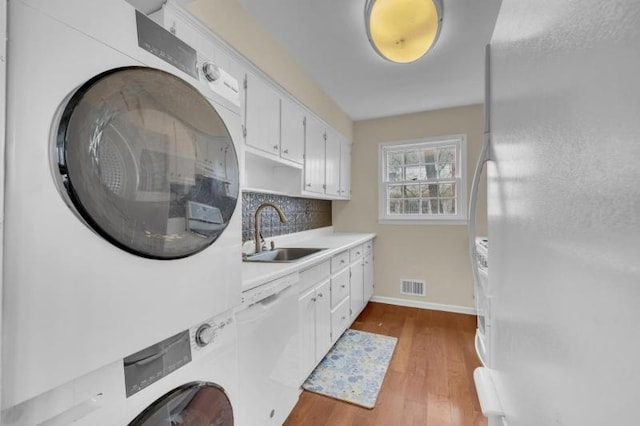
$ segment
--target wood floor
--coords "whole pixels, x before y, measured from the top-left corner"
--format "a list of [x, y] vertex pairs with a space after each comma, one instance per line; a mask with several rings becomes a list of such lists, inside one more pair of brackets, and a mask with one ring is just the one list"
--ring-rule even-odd
[[398, 337], [398, 342], [375, 407], [371, 410], [305, 391], [301, 395], [298, 403], [286, 421], [284, 426], [361, 426], [368, 425], [401, 426], [425, 425], [434, 426], [487, 426], [486, 419], [481, 414], [472, 377], [473, 370], [479, 365], [474, 349], [475, 317], [469, 315], [457, 314], [391, 305], [371, 302], [350, 328]]

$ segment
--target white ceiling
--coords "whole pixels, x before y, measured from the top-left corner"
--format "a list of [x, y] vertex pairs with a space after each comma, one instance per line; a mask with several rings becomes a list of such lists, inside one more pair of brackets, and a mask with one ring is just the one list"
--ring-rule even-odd
[[489, 42], [497, 16], [501, 0], [444, 0], [443, 26], [437, 43], [426, 56], [411, 64], [394, 64], [379, 57], [370, 46], [365, 32], [364, 17], [365, 0], [280, 0], [276, 1], [254, 0], [238, 0], [275, 38], [337, 104], [354, 120], [360, 120], [479, 103], [483, 102], [484, 62], [484, 46]]

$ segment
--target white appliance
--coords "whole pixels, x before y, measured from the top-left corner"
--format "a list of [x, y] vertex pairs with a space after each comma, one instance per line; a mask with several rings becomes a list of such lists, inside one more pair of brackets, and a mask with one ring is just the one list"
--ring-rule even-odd
[[206, 319], [240, 305], [241, 209], [235, 209], [239, 188], [237, 142], [241, 140], [238, 97], [220, 80], [231, 78], [200, 58], [199, 53], [142, 15], [125, 1], [107, 2], [98, 0], [14, 1], [9, 6], [7, 135], [2, 382], [2, 406], [5, 410], [100, 369]]
[[640, 424], [637, 407], [640, 351], [638, 324], [640, 301], [640, 108], [640, 3], [636, 0], [602, 1], [503, 0], [491, 44], [490, 128], [491, 160], [488, 164], [488, 235], [490, 243], [491, 357], [489, 369], [481, 368], [474, 373], [483, 411], [491, 416], [490, 425], [574, 425], [587, 426]]
[[[476, 218], [480, 180], [484, 175], [485, 165], [490, 159], [490, 146], [489, 142], [490, 132], [490, 126], [489, 115], [485, 110], [485, 119], [484, 140], [474, 174], [470, 193], [469, 212], [468, 239], [474, 289], [474, 303], [477, 316], [477, 328], [474, 342], [477, 355], [482, 365], [486, 367], [490, 364], [491, 324], [491, 313], [488, 278], [488, 238], [476, 236]], [[490, 81], [489, 54], [490, 47], [487, 46], [485, 52], [485, 105], [489, 104]]]
[[214, 424], [222, 426], [232, 426], [237, 415], [238, 390], [237, 385], [237, 328], [232, 310], [193, 326], [137, 352], [68, 383], [8, 409], [2, 412], [2, 426], [31, 426], [36, 424], [46, 426], [168, 426], [174, 424]]
[[299, 280], [299, 273], [296, 272], [244, 292], [242, 296], [243, 304], [237, 313], [239, 358], [239, 385], [240, 395], [238, 407], [238, 424], [242, 426], [254, 426], [281, 425], [286, 419], [298, 400], [300, 389], [297, 374], [300, 370], [297, 355], [300, 343], [297, 337], [298, 320], [297, 293], [295, 285]]

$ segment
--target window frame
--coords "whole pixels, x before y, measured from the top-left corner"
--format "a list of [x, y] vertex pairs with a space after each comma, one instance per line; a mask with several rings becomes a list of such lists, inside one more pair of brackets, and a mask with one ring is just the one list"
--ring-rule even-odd
[[[467, 225], [467, 181], [468, 177], [467, 162], [467, 146], [465, 134], [459, 134], [409, 140], [380, 143], [378, 151], [378, 223], [383, 224], [425, 224], [448, 225]], [[435, 148], [452, 145], [456, 147], [456, 177], [447, 180], [456, 180], [456, 198], [457, 213], [453, 215], [449, 214], [407, 214], [397, 215], [388, 213], [388, 183], [386, 170], [387, 166], [386, 153], [390, 151], [401, 150], [408, 150], [424, 148]]]

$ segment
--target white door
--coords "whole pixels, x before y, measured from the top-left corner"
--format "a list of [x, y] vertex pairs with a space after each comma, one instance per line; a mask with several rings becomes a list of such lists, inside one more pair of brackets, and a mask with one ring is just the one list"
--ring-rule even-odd
[[339, 136], [333, 131], [328, 131], [327, 133], [325, 159], [325, 181], [326, 185], [325, 190], [326, 194], [336, 197], [340, 195], [340, 165], [341, 143]]
[[325, 128], [319, 120], [312, 116], [308, 116], [306, 124], [305, 153], [304, 170], [305, 180], [303, 191], [324, 194], [325, 166]]
[[330, 280], [327, 280], [316, 287], [316, 312], [315, 316], [316, 322], [316, 353], [315, 355], [316, 363], [322, 359], [331, 347], [331, 308], [330, 285]]
[[284, 97], [281, 100], [281, 133], [280, 154], [282, 158], [301, 164], [303, 164], [305, 131], [305, 111], [297, 104], [288, 98]]
[[339, 196], [346, 198], [351, 198], [351, 190], [350, 186], [351, 182], [351, 144], [345, 140], [341, 140], [340, 165], [340, 185]]
[[246, 78], [245, 101], [245, 141], [247, 145], [277, 156], [280, 154], [280, 97], [277, 91], [266, 82], [260, 78], [250, 73], [246, 73]]
[[362, 259], [358, 259], [357, 261], [351, 264], [350, 269], [351, 272], [350, 287], [351, 319], [353, 322], [364, 306], [364, 272]]

